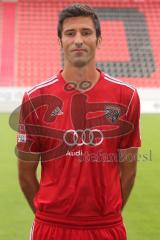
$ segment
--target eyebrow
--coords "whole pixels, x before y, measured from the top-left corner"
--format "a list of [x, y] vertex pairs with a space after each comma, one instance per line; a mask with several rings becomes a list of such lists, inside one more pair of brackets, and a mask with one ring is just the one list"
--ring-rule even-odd
[[[69, 29], [64, 30], [64, 32], [73, 31], [77, 30], [73, 28]], [[81, 28], [81, 30], [86, 30], [93, 31], [91, 28]]]

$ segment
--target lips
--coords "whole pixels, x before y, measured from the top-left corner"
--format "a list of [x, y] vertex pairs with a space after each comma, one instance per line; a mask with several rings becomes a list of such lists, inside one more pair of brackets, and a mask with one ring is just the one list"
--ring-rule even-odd
[[84, 49], [73, 49], [72, 52], [86, 52], [86, 50]]

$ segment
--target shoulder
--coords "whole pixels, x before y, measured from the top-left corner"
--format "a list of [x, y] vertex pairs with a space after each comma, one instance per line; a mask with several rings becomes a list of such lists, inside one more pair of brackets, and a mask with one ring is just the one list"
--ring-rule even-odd
[[108, 74], [104, 72], [103, 71], [104, 76], [104, 80], [109, 83], [114, 87], [116, 87], [122, 89], [127, 90], [131, 92], [135, 92], [136, 90], [136, 88], [132, 85], [128, 83], [114, 77], [109, 75], [110, 74]]
[[126, 82], [120, 80], [111, 76], [104, 72], [103, 71], [104, 77], [104, 81], [109, 85], [107, 86], [112, 93], [117, 95], [126, 105], [130, 106], [130, 104], [134, 101], [139, 101], [139, 96], [136, 87]]
[[26, 93], [29, 97], [34, 96], [36, 96], [42, 93], [43, 92], [44, 94], [48, 92], [47, 91], [50, 87], [54, 86], [55, 83], [59, 81], [58, 79], [58, 75], [56, 74], [52, 76], [46, 80], [38, 84], [37, 84], [28, 90]]

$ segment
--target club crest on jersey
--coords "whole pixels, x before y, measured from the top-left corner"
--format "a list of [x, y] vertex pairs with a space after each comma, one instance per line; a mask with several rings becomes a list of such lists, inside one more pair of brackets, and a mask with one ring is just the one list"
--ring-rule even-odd
[[21, 141], [21, 143], [25, 143], [26, 141], [26, 134], [22, 134], [21, 133], [17, 134], [17, 140], [20, 144]]
[[105, 114], [106, 118], [111, 119], [112, 122], [116, 122], [114, 121], [118, 120], [119, 117], [121, 113], [120, 108], [116, 106], [110, 106], [106, 105], [105, 108]]
[[52, 111], [51, 116], [63, 115], [65, 113], [63, 112], [62, 111], [58, 106]]

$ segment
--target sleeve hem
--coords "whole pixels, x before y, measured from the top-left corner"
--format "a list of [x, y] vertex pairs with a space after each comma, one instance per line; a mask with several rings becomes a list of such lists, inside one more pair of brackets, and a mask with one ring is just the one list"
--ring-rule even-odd
[[123, 150], [133, 148], [137, 148], [135, 149], [142, 147], [140, 146], [132, 146], [134, 147], [129, 147], [119, 148], [116, 150]]

